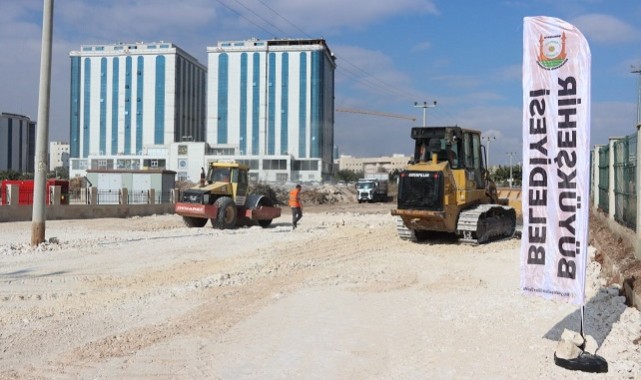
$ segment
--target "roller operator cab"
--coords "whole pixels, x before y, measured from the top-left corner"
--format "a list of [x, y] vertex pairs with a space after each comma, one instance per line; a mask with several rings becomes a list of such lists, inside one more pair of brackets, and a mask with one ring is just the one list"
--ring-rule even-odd
[[419, 241], [427, 239], [430, 232], [444, 232], [456, 234], [465, 243], [484, 243], [513, 235], [516, 227], [516, 214], [513, 208], [499, 204], [496, 188], [485, 167], [485, 150], [481, 143], [481, 132], [452, 126], [450, 127], [412, 127], [411, 136], [415, 142], [413, 160], [399, 175], [397, 206], [391, 213], [397, 217], [397, 228], [399, 237], [406, 240]]
[[266, 196], [262, 195], [249, 194], [248, 172], [249, 168], [245, 165], [233, 162], [215, 162], [210, 164], [207, 172], [202, 174], [199, 184], [184, 191], [179, 202], [175, 205], [175, 213], [182, 216], [186, 225], [190, 227], [204, 227], [209, 219], [214, 227], [220, 229], [234, 228], [238, 226], [258, 224], [263, 227], [268, 227], [274, 218], [281, 216], [281, 208], [275, 207], [272, 200]]

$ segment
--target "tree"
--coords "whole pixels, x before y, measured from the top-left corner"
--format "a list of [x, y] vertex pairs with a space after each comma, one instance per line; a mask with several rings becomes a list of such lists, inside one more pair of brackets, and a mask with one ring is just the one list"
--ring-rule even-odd
[[[500, 165], [497, 167], [495, 167], [495, 170], [492, 174], [492, 178], [498, 185], [503, 186], [509, 184], [510, 172], [510, 166], [504, 166]], [[521, 186], [522, 169], [520, 165], [515, 165], [511, 167], [513, 182], [513, 186]]]
[[67, 168], [63, 167], [57, 167], [52, 171], [47, 174], [48, 179], [49, 178], [68, 179], [69, 179], [69, 171]]
[[13, 170], [9, 170], [7, 171], [0, 171], [0, 180], [20, 180], [33, 179], [33, 174], [31, 173], [21, 173]]
[[351, 170], [344, 169], [338, 171], [335, 176], [335, 180], [337, 181], [354, 182], [358, 181], [358, 179], [363, 177], [363, 173], [351, 171]]
[[389, 181], [392, 183], [396, 183], [398, 180], [401, 170], [399, 169], [393, 169], [389, 174]]

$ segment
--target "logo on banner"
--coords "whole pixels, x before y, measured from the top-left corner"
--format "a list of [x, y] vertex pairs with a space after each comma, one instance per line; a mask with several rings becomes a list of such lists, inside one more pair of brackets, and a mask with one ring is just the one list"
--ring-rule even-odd
[[542, 34], [539, 39], [539, 51], [537, 63], [542, 68], [548, 70], [555, 70], [563, 66], [567, 62], [566, 45], [566, 37], [565, 32], [560, 35], [542, 37]]

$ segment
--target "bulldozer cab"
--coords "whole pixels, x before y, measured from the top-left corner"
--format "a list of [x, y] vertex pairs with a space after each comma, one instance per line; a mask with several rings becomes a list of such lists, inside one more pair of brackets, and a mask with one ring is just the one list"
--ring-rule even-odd
[[481, 144], [481, 135], [479, 131], [464, 129], [457, 126], [453, 127], [418, 127], [412, 128], [411, 136], [415, 141], [414, 162], [427, 162], [432, 160], [435, 154], [438, 162], [443, 162], [447, 161], [452, 170], [466, 170], [469, 174], [469, 178], [473, 179], [478, 189], [485, 188], [485, 166], [483, 158], [483, 148]]
[[[209, 184], [222, 185], [223, 189], [225, 187], [231, 191], [231, 196], [236, 200], [237, 197], [245, 197], [247, 194], [249, 185], [248, 182], [248, 169], [246, 166], [236, 163], [220, 163], [211, 163], [209, 169], [207, 176], [207, 181]], [[226, 187], [225, 184], [229, 184]]]
[[412, 133], [412, 137], [415, 141], [415, 149], [414, 162], [426, 162], [431, 160], [435, 154], [438, 162], [448, 161], [452, 169], [459, 169], [465, 167], [464, 154], [461, 154], [462, 146], [460, 143], [463, 135], [461, 128], [443, 127], [431, 127], [427, 128], [413, 128]]

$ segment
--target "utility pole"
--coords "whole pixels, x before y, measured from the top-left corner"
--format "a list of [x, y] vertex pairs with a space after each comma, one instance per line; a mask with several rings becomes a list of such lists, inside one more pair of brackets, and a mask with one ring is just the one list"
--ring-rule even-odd
[[512, 188], [513, 186], [513, 176], [512, 159], [514, 155], [515, 157], [516, 153], [517, 152], [507, 152], [507, 153], [509, 156], [510, 173], [509, 182], [509, 187]]
[[433, 101], [433, 104], [429, 104], [427, 103], [429, 102], [425, 101], [423, 103], [415, 102], [414, 103], [414, 107], [417, 108], [422, 108], [423, 110], [423, 127], [427, 127], [426, 120], [426, 114], [427, 108], [431, 108], [436, 107], [437, 103], [437, 101]]
[[45, 195], [47, 164], [47, 156], [49, 133], [49, 115], [51, 80], [52, 39], [53, 21], [53, 14], [54, 0], [43, 0], [43, 22], [41, 56], [38, 113], [36, 147], [34, 166], [34, 187], [32, 217], [32, 228], [31, 245], [35, 246], [45, 241]]
[[489, 172], [490, 168], [490, 142], [491, 140], [495, 140], [497, 138], [494, 136], [481, 136], [482, 140], [486, 140], [487, 142], [487, 169]]
[[637, 105], [637, 117], [636, 121], [637, 125], [641, 124], [641, 66], [632, 66], [631, 73], [635, 74], [639, 74], [638, 94]]

